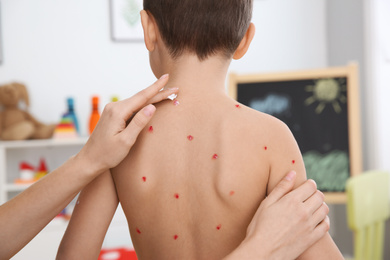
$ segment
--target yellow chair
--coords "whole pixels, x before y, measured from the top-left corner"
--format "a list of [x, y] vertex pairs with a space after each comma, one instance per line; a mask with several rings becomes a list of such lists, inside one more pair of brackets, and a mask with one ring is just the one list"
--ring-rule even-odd
[[354, 233], [354, 260], [383, 260], [383, 251], [385, 222], [390, 216], [390, 197], [389, 190], [390, 180], [388, 172], [376, 171], [368, 171], [358, 176], [348, 179], [346, 186], [347, 200], [347, 220], [349, 227]]

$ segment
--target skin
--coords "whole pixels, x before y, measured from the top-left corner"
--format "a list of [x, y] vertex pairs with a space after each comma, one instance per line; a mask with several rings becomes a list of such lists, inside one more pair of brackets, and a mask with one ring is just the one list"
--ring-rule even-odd
[[[162, 102], [157, 107], [158, 111], [149, 125], [153, 126], [153, 132], [144, 129], [129, 154], [117, 167], [101, 175], [83, 190], [59, 249], [57, 259], [97, 259], [105, 234], [119, 201], [127, 218], [133, 243], [139, 259], [218, 259], [234, 256], [234, 248], [248, 248], [257, 253], [255, 243], [271, 250], [262, 254], [263, 259], [278, 259], [286, 254], [282, 249], [292, 251], [285, 259], [344, 259], [327, 232], [317, 243], [313, 242], [327, 227], [324, 217], [328, 209], [323, 203], [323, 196], [312, 181], [307, 181], [303, 161], [298, 147], [291, 133], [285, 124], [270, 116], [240, 105], [225, 94], [225, 78], [231, 60], [217, 54], [201, 62], [193, 53], [185, 53], [174, 61], [170, 56], [153, 19], [144, 10], [141, 14], [146, 46], [149, 51], [151, 68], [157, 77], [165, 73], [171, 74], [169, 86], [180, 86], [179, 106], [175, 106], [170, 102]], [[271, 196], [272, 191], [290, 170], [296, 171], [294, 188], [304, 184], [300, 194], [289, 200]], [[254, 34], [254, 25], [252, 23], [232, 58], [239, 59], [246, 53]], [[294, 222], [301, 235], [308, 236], [299, 242], [294, 235], [298, 232], [284, 232], [279, 225]], [[302, 231], [298, 226], [305, 222], [309, 222]], [[186, 140], [189, 134], [194, 136], [194, 140]], [[258, 229], [263, 232], [262, 236], [256, 235]], [[318, 227], [320, 231], [309, 234]], [[282, 216], [271, 219], [276, 216], [276, 212]], [[254, 216], [258, 220], [250, 222]], [[290, 214], [296, 210], [298, 215]], [[311, 246], [307, 249], [308, 240]]]
[[[155, 112], [155, 107], [147, 104], [159, 102], [171, 94], [177, 93], [179, 89], [167, 89], [160, 92], [169, 79], [167, 75], [129, 99], [109, 104], [105, 108], [99, 122], [86, 144], [78, 154], [68, 160], [64, 164], [11, 200], [0, 206], [0, 259], [9, 259], [20, 250], [32, 239], [79, 193], [81, 189], [102, 173], [115, 166], [126, 156], [133, 145], [139, 133], [150, 120]], [[135, 114], [130, 123], [125, 123]]]

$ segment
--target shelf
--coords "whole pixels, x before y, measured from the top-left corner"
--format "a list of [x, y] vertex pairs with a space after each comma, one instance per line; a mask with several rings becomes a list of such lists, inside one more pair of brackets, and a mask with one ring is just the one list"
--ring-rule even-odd
[[84, 137], [61, 139], [47, 139], [31, 140], [9, 141], [0, 141], [0, 204], [4, 203], [14, 196], [14, 195], [23, 191], [33, 184], [15, 184], [12, 180], [19, 177], [18, 170], [18, 166], [22, 158], [27, 160], [32, 157], [36, 161], [38, 157], [44, 158], [51, 161], [53, 169], [59, 166], [65, 160], [79, 151], [84, 146], [88, 139], [88, 137]]
[[26, 189], [32, 185], [33, 183], [29, 184], [9, 184], [5, 185], [5, 190], [8, 192], [20, 192]]
[[33, 140], [11, 141], [0, 141], [0, 148], [35, 148], [44, 147], [63, 146], [84, 145], [88, 139], [88, 137], [79, 137], [81, 138], [67, 139], [49, 139]]

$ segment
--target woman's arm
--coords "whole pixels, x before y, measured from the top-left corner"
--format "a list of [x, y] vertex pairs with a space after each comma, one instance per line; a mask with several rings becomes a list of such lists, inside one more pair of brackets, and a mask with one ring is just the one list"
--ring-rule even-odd
[[67, 162], [14, 198], [6, 203], [0, 206], [0, 259], [9, 259], [21, 249], [32, 239], [57, 215], [63, 210], [77, 194], [85, 184], [89, 182], [89, 165], [84, 161], [76, 157], [72, 157]]
[[106, 106], [94, 131], [86, 144], [76, 156], [71, 158], [51, 173], [8, 202], [0, 206], [0, 259], [9, 259], [21, 249], [53, 219], [77, 194], [82, 188], [102, 173], [115, 166], [128, 154], [138, 135], [154, 114], [155, 107], [147, 104], [156, 103], [165, 99], [170, 95], [178, 92], [178, 89], [169, 89], [160, 91], [168, 81], [168, 76], [163, 76], [155, 83], [132, 97], [119, 102], [111, 103]]

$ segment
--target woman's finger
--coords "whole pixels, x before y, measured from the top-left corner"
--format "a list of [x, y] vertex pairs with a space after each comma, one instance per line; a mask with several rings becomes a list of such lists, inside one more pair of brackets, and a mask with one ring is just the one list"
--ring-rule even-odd
[[120, 134], [124, 136], [122, 140], [126, 140], [128, 145], [132, 146], [135, 142], [139, 134], [151, 119], [156, 109], [153, 105], [150, 104], [139, 111], [133, 118], [128, 125]]
[[267, 199], [268, 203], [272, 204], [279, 200], [280, 199], [292, 190], [294, 186], [296, 178], [296, 173], [295, 171], [291, 171], [279, 182], [267, 197]]
[[300, 186], [294, 190], [290, 192], [291, 193], [287, 196], [294, 196], [300, 201], [304, 202], [309, 198], [316, 192], [317, 192], [317, 186], [314, 180], [308, 179], [310, 180], [307, 180]]
[[149, 100], [148, 104], [154, 104], [167, 99], [167, 98], [173, 94], [177, 94], [178, 90], [178, 88], [168, 88], [161, 91]]
[[318, 190], [303, 203], [305, 203], [307, 208], [313, 213], [319, 208], [323, 205], [324, 201], [324, 194], [320, 191]]
[[158, 94], [161, 89], [165, 86], [169, 79], [169, 75], [165, 74], [153, 84], [147, 88], [139, 92], [133, 96], [129, 98], [117, 102], [116, 106], [117, 106], [119, 111], [123, 113], [124, 120], [128, 120], [134, 113], [138, 111], [143, 107], [148, 104], [151, 99]]

